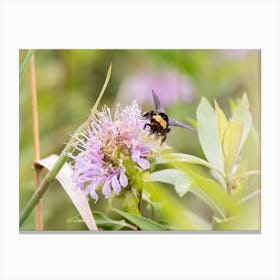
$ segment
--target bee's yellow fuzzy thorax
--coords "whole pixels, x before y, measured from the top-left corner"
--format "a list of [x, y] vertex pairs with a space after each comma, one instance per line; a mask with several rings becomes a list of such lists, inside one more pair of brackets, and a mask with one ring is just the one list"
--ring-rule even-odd
[[154, 115], [152, 118], [158, 122], [161, 126], [161, 127], [165, 129], [167, 126], [167, 122], [159, 115]]

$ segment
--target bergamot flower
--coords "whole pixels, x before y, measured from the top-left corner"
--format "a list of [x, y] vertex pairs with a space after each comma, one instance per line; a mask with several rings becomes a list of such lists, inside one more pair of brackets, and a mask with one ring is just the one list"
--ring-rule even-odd
[[91, 118], [89, 126], [85, 131], [73, 136], [76, 140], [75, 149], [73, 153], [68, 155], [72, 160], [73, 173], [72, 174], [72, 179], [76, 187], [82, 189], [96, 201], [98, 200], [97, 189], [101, 188], [102, 193], [107, 199], [111, 194], [113, 190], [118, 195], [121, 190], [129, 185], [134, 172], [146, 170], [150, 168], [150, 162], [149, 160], [157, 156], [162, 148], [159, 141], [161, 140], [143, 129], [146, 121], [142, 117], [141, 109], [135, 100], [131, 105], [121, 109], [118, 105], [114, 118], [112, 118], [110, 108], [104, 106], [102, 111], [98, 112]]

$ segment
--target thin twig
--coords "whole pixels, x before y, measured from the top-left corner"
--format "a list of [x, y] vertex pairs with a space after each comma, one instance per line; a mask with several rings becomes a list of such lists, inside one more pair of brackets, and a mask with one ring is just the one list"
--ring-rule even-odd
[[[33, 54], [30, 60], [29, 66], [30, 72], [30, 88], [31, 92], [32, 110], [32, 123], [33, 133], [34, 155], [34, 162], [36, 162], [40, 159], [40, 155], [39, 132], [39, 124], [38, 117], [37, 98], [36, 83], [35, 68], [35, 59], [34, 54]], [[38, 230], [43, 230], [43, 221], [42, 204], [42, 200], [36, 205], [35, 212], [35, 229]], [[34, 167], [35, 173], [35, 189], [36, 191], [39, 187], [40, 183], [40, 169]]]

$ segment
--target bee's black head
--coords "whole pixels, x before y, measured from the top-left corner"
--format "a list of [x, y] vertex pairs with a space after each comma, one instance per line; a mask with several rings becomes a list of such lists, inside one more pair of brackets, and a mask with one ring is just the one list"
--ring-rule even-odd
[[168, 116], [164, 113], [159, 113], [159, 114], [168, 124], [169, 120]]

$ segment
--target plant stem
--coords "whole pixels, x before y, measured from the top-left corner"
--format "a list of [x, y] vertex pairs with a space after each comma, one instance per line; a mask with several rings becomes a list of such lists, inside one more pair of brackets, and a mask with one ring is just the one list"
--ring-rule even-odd
[[[45, 192], [56, 177], [60, 170], [66, 162], [68, 160], [68, 156], [66, 156], [74, 150], [73, 144], [75, 141], [72, 137], [61, 153], [57, 161], [53, 167], [47, 174], [41, 182], [40, 186], [39, 187], [35, 192], [29, 201], [22, 213], [20, 217], [20, 226], [23, 224], [30, 214]], [[75, 134], [77, 134], [84, 130], [87, 127], [88, 123], [88, 119], [76, 130]]]
[[[71, 138], [61, 153], [57, 161], [51, 170], [47, 174], [41, 182], [39, 188], [35, 191], [33, 195], [27, 204], [20, 217], [19, 225], [21, 226], [25, 221], [28, 217], [32, 211], [47, 189], [68, 159], [68, 154], [74, 150], [73, 144], [76, 140], [73, 138]], [[90, 115], [88, 119], [78, 128], [74, 134], [78, 134], [86, 128], [92, 115], [94, 115], [102, 96], [103, 96], [111, 75], [112, 64], [110, 64], [106, 77], [105, 81], [98, 98], [94, 105]]]
[[72, 147], [67, 145], [61, 154], [58, 160], [55, 164], [53, 168], [52, 168], [41, 182], [41, 183], [29, 201], [22, 213], [20, 217], [20, 226], [23, 224], [30, 214], [45, 192], [48, 188], [51, 183], [55, 178], [58, 173], [68, 158], [67, 157], [64, 153], [70, 152], [70, 151]]
[[[35, 59], [34, 54], [33, 54], [30, 60], [29, 66], [30, 70], [30, 87], [31, 91], [32, 111], [32, 124], [33, 132], [34, 154], [34, 162], [38, 161], [40, 158], [40, 154], [39, 133], [39, 124], [38, 115], [37, 96], [36, 85], [35, 64]], [[35, 229], [38, 230], [43, 230], [43, 222], [42, 201], [40, 201], [37, 205], [35, 209]], [[37, 190], [39, 186], [40, 182], [40, 169], [35, 167], [35, 190]]]
[[20, 68], [19, 73], [19, 80], [21, 81], [22, 78], [29, 64], [29, 62], [31, 58], [35, 51], [36, 50], [28, 50], [28, 51]]

